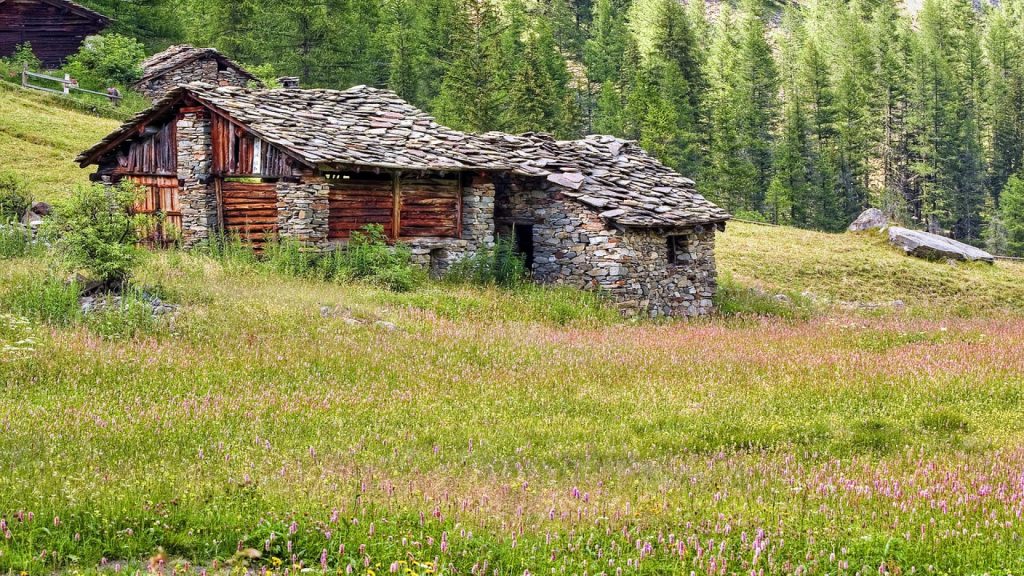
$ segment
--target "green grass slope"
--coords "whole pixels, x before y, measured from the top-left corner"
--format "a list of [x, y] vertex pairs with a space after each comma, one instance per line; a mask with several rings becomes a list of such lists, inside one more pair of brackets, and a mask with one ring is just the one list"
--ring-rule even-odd
[[57, 105], [53, 96], [27, 91], [0, 81], [0, 170], [11, 171], [27, 180], [34, 200], [49, 201], [62, 197], [69, 188], [88, 181], [88, 175], [93, 169], [80, 169], [73, 161], [77, 154], [91, 146], [119, 125], [117, 120], [99, 117]]
[[[967, 315], [990, 309], [1024, 309], [1024, 265], [1002, 261], [993, 266], [978, 264], [944, 264], [910, 258], [889, 247], [881, 235], [828, 234], [782, 227], [771, 227], [732, 222], [718, 240], [718, 261], [723, 275], [744, 286], [792, 294], [811, 292], [820, 303], [882, 303], [900, 300], [914, 308], [952, 310]], [[79, 169], [72, 159], [116, 127], [119, 121], [65, 108], [54, 97], [25, 91], [0, 82], [0, 169], [13, 171], [27, 180], [34, 198], [46, 201], [61, 197], [70, 186], [87, 181], [89, 170]]]
[[833, 234], [783, 227], [774, 227], [735, 222], [729, 224], [725, 233], [718, 236], [717, 253], [719, 268], [723, 275], [742, 285], [772, 293], [800, 294], [808, 291], [815, 301], [826, 304], [858, 306], [890, 303], [899, 299], [911, 308], [930, 312], [941, 310], [946, 314], [969, 315], [1007, 310], [1024, 311], [1024, 265], [1018, 262], [1000, 261], [995, 264], [933, 262], [907, 256], [889, 245], [884, 235], [877, 233]]

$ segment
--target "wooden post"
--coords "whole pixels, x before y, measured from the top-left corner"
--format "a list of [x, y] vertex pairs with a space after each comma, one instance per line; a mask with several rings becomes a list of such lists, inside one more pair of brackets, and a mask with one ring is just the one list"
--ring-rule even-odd
[[220, 177], [214, 177], [214, 181], [215, 199], [217, 211], [217, 233], [222, 235], [225, 234], [224, 223], [224, 202], [222, 184], [224, 180]]
[[70, 91], [69, 87], [71, 82], [71, 78], [69, 74], [65, 72], [64, 76], [64, 80], [62, 84], [63, 91], [64, 95], [69, 95]]
[[400, 231], [401, 195], [400, 190], [400, 180], [401, 174], [397, 171], [393, 173], [393, 211], [392, 234], [392, 238], [396, 241], [399, 239]]
[[28, 65], [27, 63], [23, 63], [22, 78], [22, 86], [24, 87], [28, 85]]

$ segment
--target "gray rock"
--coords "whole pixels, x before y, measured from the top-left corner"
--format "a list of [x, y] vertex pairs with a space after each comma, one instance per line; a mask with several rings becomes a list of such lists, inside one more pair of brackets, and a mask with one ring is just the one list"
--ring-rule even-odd
[[379, 321], [374, 322], [374, 325], [385, 330], [389, 331], [393, 331], [397, 329], [397, 325], [393, 323], [381, 320], [377, 320]]
[[860, 214], [856, 220], [850, 224], [848, 230], [852, 232], [864, 231], [874, 229], [885, 229], [888, 225], [888, 219], [882, 211], [876, 208], [869, 208]]
[[903, 249], [907, 254], [922, 258], [937, 260], [945, 259], [973, 261], [994, 262], [994, 257], [989, 253], [975, 247], [935, 234], [898, 227], [889, 227], [889, 241], [894, 245]]

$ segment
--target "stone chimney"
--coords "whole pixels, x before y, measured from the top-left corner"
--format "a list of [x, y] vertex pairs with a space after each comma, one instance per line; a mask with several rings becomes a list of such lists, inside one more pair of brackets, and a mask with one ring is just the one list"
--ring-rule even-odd
[[300, 87], [300, 81], [299, 77], [279, 77], [278, 81], [282, 88], [291, 89], [296, 89]]

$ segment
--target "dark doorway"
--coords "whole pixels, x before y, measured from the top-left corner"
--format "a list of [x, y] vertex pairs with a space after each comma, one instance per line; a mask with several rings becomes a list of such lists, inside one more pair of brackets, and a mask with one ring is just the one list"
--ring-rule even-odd
[[532, 271], [534, 260], [534, 249], [533, 226], [525, 224], [513, 224], [516, 252], [523, 257], [527, 271]]

